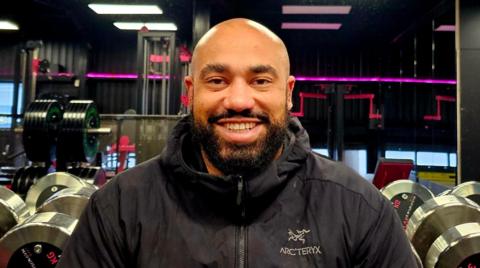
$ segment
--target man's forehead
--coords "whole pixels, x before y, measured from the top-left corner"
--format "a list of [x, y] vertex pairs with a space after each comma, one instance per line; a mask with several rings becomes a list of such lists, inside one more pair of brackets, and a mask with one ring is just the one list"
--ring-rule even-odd
[[289, 74], [289, 61], [287, 52], [285, 46], [278, 36], [262, 25], [253, 21], [241, 19], [233, 19], [233, 20], [222, 23], [209, 30], [201, 39], [195, 48], [192, 60], [192, 73], [197, 72], [208, 64], [216, 64], [216, 60], [235, 60], [236, 55], [242, 57], [242, 60], [249, 57], [248, 53], [258, 53], [249, 55], [256, 58], [262, 57], [269, 58], [268, 62], [248, 63], [252, 65], [270, 64], [277, 69], [285, 69]]

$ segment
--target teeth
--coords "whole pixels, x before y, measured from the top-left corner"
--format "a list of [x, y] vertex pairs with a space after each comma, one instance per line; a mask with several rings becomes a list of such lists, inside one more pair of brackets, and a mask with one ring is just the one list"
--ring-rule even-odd
[[226, 128], [230, 130], [239, 131], [249, 130], [255, 127], [255, 123], [229, 123], [225, 124]]

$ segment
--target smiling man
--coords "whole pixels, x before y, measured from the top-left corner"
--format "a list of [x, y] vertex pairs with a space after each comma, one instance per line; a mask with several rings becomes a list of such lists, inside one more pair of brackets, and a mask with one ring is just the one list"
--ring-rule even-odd
[[259, 172], [280, 155], [287, 135], [287, 125], [288, 111], [292, 106], [291, 94], [294, 86], [294, 77], [289, 75], [289, 58], [284, 44], [277, 36], [260, 24], [242, 20], [231, 20], [212, 30], [201, 39], [196, 47], [192, 61], [192, 76], [185, 79], [192, 105], [192, 111], [194, 123], [193, 139], [201, 145], [201, 153], [209, 173], [216, 175], [254, 173]]
[[166, 148], [160, 156], [122, 173], [93, 195], [61, 259], [60, 267], [318, 267], [417, 267], [398, 218], [391, 206], [370, 184], [347, 167], [316, 155], [310, 149], [308, 136], [298, 120], [289, 116], [295, 79], [289, 75], [289, 58], [284, 44], [276, 35], [262, 25], [246, 19], [232, 19], [215, 26], [197, 43], [192, 60], [192, 75], [185, 78], [192, 113], [180, 121], [172, 132]]

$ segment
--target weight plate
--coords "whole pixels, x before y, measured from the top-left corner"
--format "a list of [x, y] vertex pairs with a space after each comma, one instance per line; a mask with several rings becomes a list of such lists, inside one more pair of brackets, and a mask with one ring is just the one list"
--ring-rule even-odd
[[86, 206], [90, 197], [96, 190], [92, 187], [83, 187], [79, 188], [66, 188], [59, 191], [50, 197], [38, 208], [37, 212], [57, 212], [66, 214], [78, 219], [82, 213]]
[[35, 213], [36, 209], [47, 199], [55, 193], [64, 188], [79, 187], [87, 186], [85, 182], [80, 178], [65, 172], [56, 172], [47, 175], [39, 179], [36, 184], [33, 185], [27, 193], [26, 202], [28, 208], [32, 214]]
[[16, 194], [12, 191], [4, 187], [0, 187], [0, 237], [4, 235], [7, 231], [17, 224], [24, 221], [30, 214], [28, 209], [24, 201]]
[[59, 158], [67, 162], [91, 162], [95, 157], [99, 144], [98, 135], [96, 134], [88, 133], [88, 129], [96, 128], [100, 128], [100, 118], [94, 102], [89, 100], [76, 100], [70, 102], [66, 107], [63, 115], [64, 119], [61, 123], [58, 141], [57, 154]]
[[91, 168], [85, 167], [83, 168], [81, 168], [80, 175], [80, 177], [84, 179], [88, 179], [89, 178], [88, 176], [90, 169]]
[[25, 167], [25, 169], [22, 175], [19, 186], [19, 194], [23, 196], [25, 196], [28, 190], [28, 184], [30, 180], [30, 178], [35, 171], [34, 167], [30, 166], [29, 167]]
[[434, 197], [433, 193], [429, 189], [422, 185], [409, 180], [396, 180], [383, 188], [379, 191], [392, 202], [392, 204], [401, 220], [404, 228], [405, 229], [411, 216], [416, 209], [420, 206], [426, 201]]
[[23, 128], [23, 142], [25, 151], [28, 159], [35, 162], [43, 162], [50, 163], [52, 156], [53, 148], [55, 147], [58, 125], [62, 118], [63, 111], [61, 105], [55, 100], [36, 100], [28, 106], [24, 115]]
[[25, 168], [26, 167], [21, 167], [16, 171], [14, 176], [12, 180], [11, 190], [17, 193], [18, 193], [19, 186], [20, 180], [21, 177]]
[[428, 200], [414, 212], [407, 226], [406, 232], [407, 236], [415, 248], [423, 263], [425, 263], [425, 257], [428, 250], [437, 237], [438, 237], [449, 228], [463, 223], [480, 221], [480, 207], [474, 202], [466, 198], [452, 195], [445, 195]]
[[480, 224], [475, 222], [476, 223], [465, 223], [450, 228], [434, 241], [434, 242], [428, 251], [426, 258], [426, 267], [446, 268], [455, 267], [462, 267], [466, 268], [475, 267], [480, 267]]
[[450, 194], [458, 196], [466, 197], [480, 205], [480, 183], [476, 181], [470, 181], [458, 185], [454, 187]]
[[16, 226], [6, 233], [0, 240], [0, 267], [14, 268], [33, 267], [55, 267], [66, 243], [72, 233], [77, 222], [77, 220], [70, 216], [65, 214], [52, 212], [46, 212], [33, 215], [27, 219], [21, 224]]

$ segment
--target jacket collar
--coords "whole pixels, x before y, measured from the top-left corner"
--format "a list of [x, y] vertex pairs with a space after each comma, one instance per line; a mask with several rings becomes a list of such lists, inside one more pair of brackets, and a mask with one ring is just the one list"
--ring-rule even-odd
[[[163, 165], [173, 172], [173, 176], [174, 180], [181, 179], [189, 183], [199, 184], [219, 194], [231, 194], [237, 190], [237, 176], [213, 176], [209, 174], [197, 164], [193, 163], [200, 157], [198, 145], [192, 144], [191, 139], [191, 134], [192, 121], [190, 116], [186, 116], [180, 120], [173, 130], [168, 140], [166, 148], [162, 154], [160, 160]], [[252, 198], [259, 197], [268, 192], [275, 189], [280, 186], [285, 184], [294, 172], [301, 167], [310, 150], [309, 139], [308, 135], [297, 118], [293, 117], [289, 119], [288, 128], [288, 138], [286, 145], [280, 158], [273, 162], [261, 173], [249, 178], [244, 178], [246, 185], [246, 198]], [[196, 154], [197, 159], [191, 155]], [[204, 164], [200, 160], [200, 165]], [[193, 153], [194, 149], [198, 152]]]

